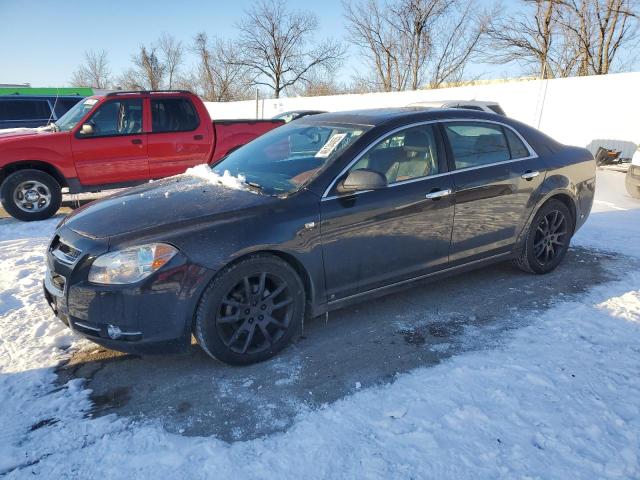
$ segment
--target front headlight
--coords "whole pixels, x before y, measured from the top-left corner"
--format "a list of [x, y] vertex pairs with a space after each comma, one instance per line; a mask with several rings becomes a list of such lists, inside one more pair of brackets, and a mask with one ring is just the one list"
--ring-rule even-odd
[[107, 253], [96, 258], [90, 269], [88, 277], [89, 282], [100, 284], [128, 284], [137, 282], [147, 277], [167, 263], [178, 251], [174, 246], [161, 243], [154, 243], [128, 248]]

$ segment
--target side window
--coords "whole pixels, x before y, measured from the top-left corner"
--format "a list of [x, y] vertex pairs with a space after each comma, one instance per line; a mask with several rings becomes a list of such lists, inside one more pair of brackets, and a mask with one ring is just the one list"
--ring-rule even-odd
[[167, 132], [188, 131], [195, 130], [199, 124], [199, 119], [193, 106], [189, 100], [182, 98], [167, 98], [163, 99], [151, 99], [152, 132]]
[[0, 116], [2, 120], [48, 120], [51, 114], [49, 103], [45, 100], [8, 100], [0, 103]]
[[438, 160], [438, 147], [432, 124], [414, 127], [392, 134], [378, 143], [350, 168], [351, 170], [362, 169], [369, 169], [377, 171], [386, 176], [388, 184], [409, 180], [439, 173]]
[[511, 159], [508, 145], [500, 125], [468, 121], [443, 123], [444, 128], [452, 149], [456, 168], [458, 169], [481, 166]]
[[511, 154], [511, 158], [513, 159], [526, 158], [531, 154], [527, 148], [517, 135], [509, 128], [504, 128]]
[[141, 133], [142, 129], [143, 108], [141, 99], [132, 99], [128, 100], [122, 100], [110, 101], [104, 104], [92, 115], [88, 121], [94, 128], [94, 133], [90, 136], [94, 137], [118, 135], [127, 135]]

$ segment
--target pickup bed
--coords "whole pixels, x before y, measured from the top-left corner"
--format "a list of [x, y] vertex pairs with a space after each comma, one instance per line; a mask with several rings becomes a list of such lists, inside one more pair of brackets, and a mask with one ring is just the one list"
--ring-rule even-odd
[[58, 120], [46, 127], [34, 129], [21, 129], [0, 134], [0, 199], [5, 210], [15, 218], [27, 221], [49, 218], [59, 209], [63, 188], [67, 188], [70, 193], [91, 192], [143, 183], [147, 181], [182, 173], [189, 167], [204, 163], [213, 164], [230, 152], [283, 123], [281, 120], [230, 120], [212, 121], [204, 104], [196, 95], [185, 91], [147, 91], [143, 92], [117, 92], [85, 98]]

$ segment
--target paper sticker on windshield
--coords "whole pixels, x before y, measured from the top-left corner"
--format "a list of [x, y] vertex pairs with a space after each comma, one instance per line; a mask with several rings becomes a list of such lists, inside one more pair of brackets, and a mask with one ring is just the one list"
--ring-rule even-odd
[[331, 155], [336, 148], [340, 143], [346, 136], [346, 133], [336, 134], [332, 135], [322, 148], [315, 154], [315, 158], [325, 158]]
[[96, 104], [98, 100], [99, 99], [87, 99], [86, 101], [85, 99], [84, 105], [91, 105], [91, 106]]

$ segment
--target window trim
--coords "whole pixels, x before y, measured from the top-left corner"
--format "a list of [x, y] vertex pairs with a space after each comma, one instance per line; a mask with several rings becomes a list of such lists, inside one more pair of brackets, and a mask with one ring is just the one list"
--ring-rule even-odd
[[[358, 161], [370, 150], [381, 141], [399, 131], [406, 129], [429, 124], [440, 124], [463, 121], [469, 121], [493, 124], [508, 128], [515, 133], [517, 137], [521, 140], [529, 152], [529, 156], [516, 159], [511, 159], [494, 163], [451, 170], [437, 174], [407, 180], [388, 185], [387, 188], [392, 188], [397, 186], [447, 175], [505, 164], [515, 162], [531, 159], [538, 158], [538, 155], [526, 140], [516, 129], [505, 123], [494, 120], [467, 118], [449, 118], [445, 119], [441, 119], [416, 122], [398, 127], [388, 132], [386, 132], [374, 140], [349, 162], [332, 181], [325, 190], [321, 198], [321, 201], [334, 199], [344, 197], [335, 195], [329, 196], [329, 192], [334, 188], [337, 181]], [[359, 192], [355, 192], [349, 195], [355, 195], [372, 191], [370, 190], [364, 190]], [[442, 142], [448, 142], [448, 139], [443, 138]]]
[[[168, 97], [153, 98], [149, 97], [149, 114], [150, 124], [151, 128], [148, 134], [167, 134], [185, 132], [191, 132], [195, 131], [199, 129], [201, 125], [201, 120], [197, 110], [190, 98], [178, 96], [179, 97], [175, 97], [166, 96]], [[196, 126], [192, 129], [175, 130], [159, 131], [153, 131], [153, 117], [152, 102], [156, 100], [183, 100], [189, 102], [195, 114], [197, 121]]]
[[[94, 104], [93, 108], [86, 114], [90, 116], [87, 116], [80, 121], [79, 121], [75, 128], [74, 137], [79, 140], [84, 140], [119, 137], [138, 136], [148, 134], [144, 130], [144, 119], [145, 115], [144, 100], [143, 98], [114, 98], [116, 99], [104, 101], [96, 107]], [[140, 100], [142, 108], [142, 122], [141, 131], [136, 133], [100, 135], [82, 136], [80, 133], [83, 124], [84, 124], [91, 120], [96, 113], [105, 105], [116, 102], [128, 102], [135, 101]]]

